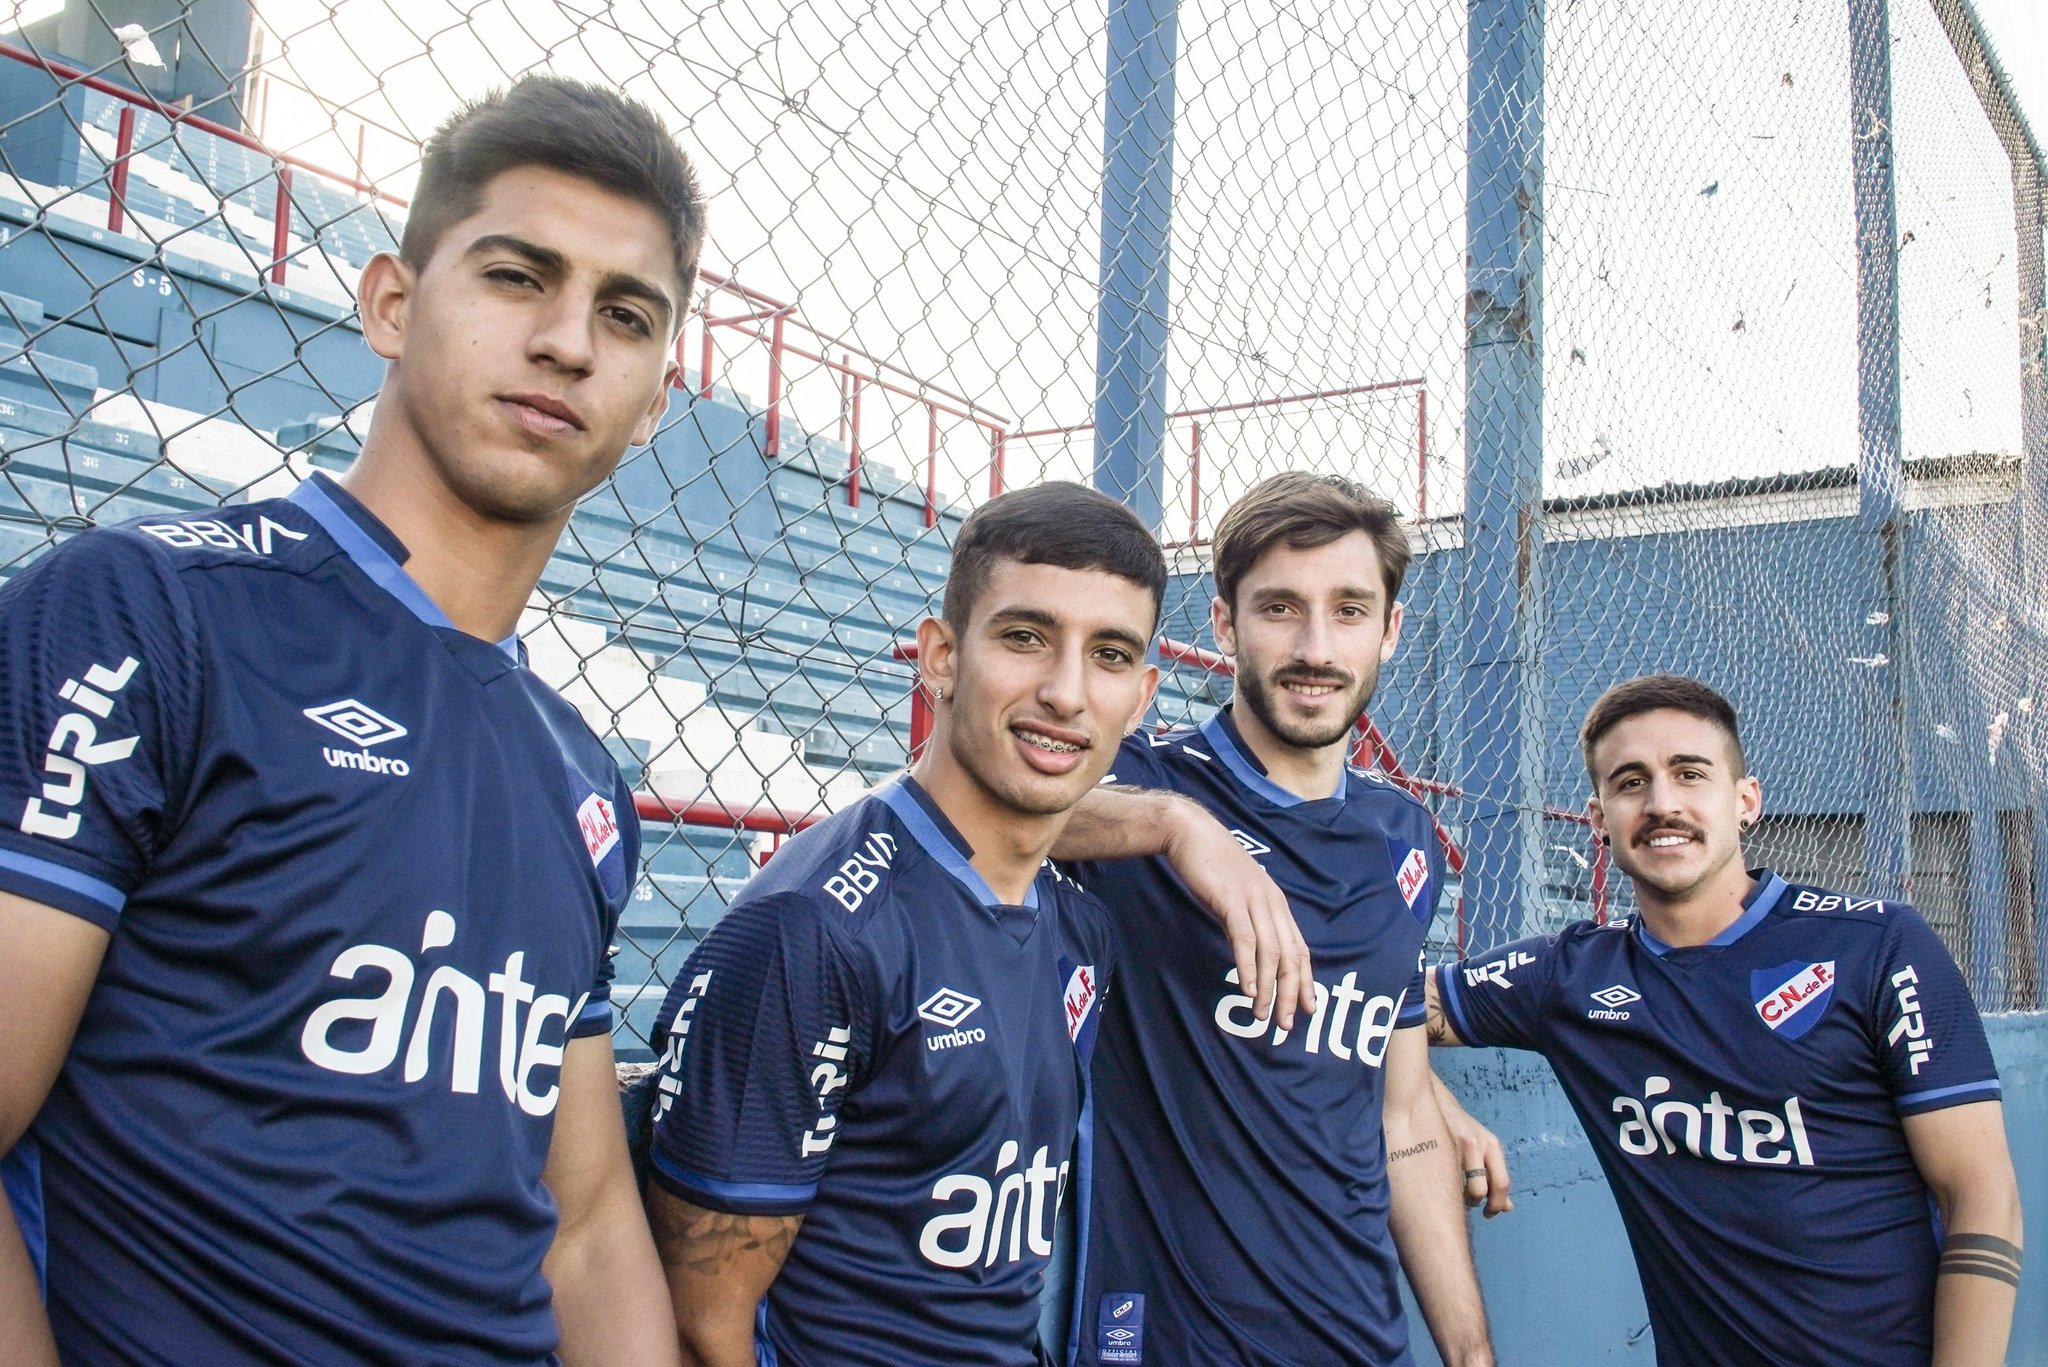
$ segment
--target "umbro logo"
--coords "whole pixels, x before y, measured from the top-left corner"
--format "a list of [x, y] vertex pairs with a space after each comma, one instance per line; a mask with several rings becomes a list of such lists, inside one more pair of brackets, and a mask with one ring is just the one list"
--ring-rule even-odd
[[919, 1014], [922, 1019], [943, 1029], [927, 1033], [925, 1041], [928, 1051], [937, 1052], [982, 1042], [987, 1038], [983, 1028], [960, 1029], [961, 1024], [981, 1006], [981, 999], [947, 988], [941, 988], [920, 1005]]
[[409, 732], [405, 726], [357, 700], [350, 698], [303, 710], [303, 716], [353, 743], [358, 749], [323, 747], [322, 755], [330, 767], [401, 777], [409, 776], [411, 766], [404, 759], [370, 754], [369, 748], [405, 737]]
[[1263, 843], [1241, 830], [1232, 829], [1228, 832], [1248, 854], [1255, 857], [1271, 853], [1271, 847]]
[[1588, 994], [1599, 1009], [1587, 1011], [1587, 1020], [1626, 1021], [1630, 1019], [1630, 1013], [1623, 1008], [1643, 1000], [1642, 995], [1624, 984], [1618, 983]]
[[307, 718], [362, 747], [367, 748], [401, 738], [409, 733], [406, 727], [365, 704], [353, 699], [345, 699], [316, 707], [305, 709], [303, 713]]

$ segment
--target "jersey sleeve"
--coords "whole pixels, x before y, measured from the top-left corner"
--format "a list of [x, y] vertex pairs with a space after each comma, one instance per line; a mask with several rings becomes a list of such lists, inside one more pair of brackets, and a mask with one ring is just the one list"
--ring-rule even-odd
[[624, 909], [638, 882], [642, 835], [630, 788], [621, 777], [614, 784], [614, 800], [620, 839], [620, 886], [615, 890], [607, 884], [603, 931], [604, 950], [582, 1010], [569, 1029], [570, 1039], [610, 1032], [614, 1026], [612, 995], [618, 951], [617, 935]]
[[671, 988], [651, 1155], [653, 1179], [673, 1195], [698, 1206], [734, 1214], [792, 1215], [809, 1209], [837, 1134], [839, 1109], [865, 1079], [871, 1054], [865, 986], [825, 922], [824, 913], [800, 896], [775, 896], [735, 904], [684, 966]]
[[1542, 1049], [1542, 1020], [1556, 964], [1557, 937], [1530, 937], [1436, 969], [1440, 999], [1451, 1026], [1467, 1045]]
[[1979, 1101], [1999, 1099], [2001, 1086], [1980, 1017], [1952, 956], [1924, 920], [1910, 907], [1888, 904], [1889, 929], [1873, 1015], [1882, 1070], [1901, 1116]]
[[1442, 842], [1437, 835], [1434, 819], [1424, 815], [1418, 838], [1425, 843], [1417, 847], [1427, 851], [1428, 884], [1416, 901], [1415, 910], [1423, 926], [1424, 947], [1418, 955], [1417, 970], [1402, 1000], [1395, 1024], [1397, 1029], [1425, 1025], [1428, 936], [1442, 911], [1448, 872]]
[[0, 588], [0, 856], [0, 890], [74, 914], [110, 931], [165, 841], [199, 739], [201, 699], [194, 618], [168, 567], [131, 532], [89, 531], [53, 551]]

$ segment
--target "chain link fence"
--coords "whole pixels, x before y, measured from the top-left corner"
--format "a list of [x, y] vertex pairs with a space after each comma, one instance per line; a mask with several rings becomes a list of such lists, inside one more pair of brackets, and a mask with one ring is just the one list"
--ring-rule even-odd
[[1418, 547], [1402, 644], [1359, 756], [1399, 772], [1437, 811], [1463, 896], [1445, 952], [1629, 904], [1585, 827], [1575, 725], [1601, 688], [1650, 669], [1695, 673], [1735, 699], [1767, 801], [1754, 852], [1790, 875], [1915, 899], [1949, 940], [1986, 1008], [2035, 1008], [2048, 940], [2048, 772], [2041, 536], [2048, 535], [2048, 393], [2042, 373], [2041, 156], [1961, 0], [1697, 4], [1386, 3], [722, 3], [685, 12], [638, 3], [408, 0], [22, 0], [0, 36], [0, 575], [84, 526], [268, 496], [352, 458], [381, 374], [353, 325], [353, 281], [401, 227], [421, 139], [463, 98], [537, 69], [619, 85], [668, 119], [713, 191], [711, 245], [665, 428], [578, 511], [523, 625], [535, 669], [574, 700], [645, 796], [647, 863], [621, 935], [622, 1054], [637, 1050], [670, 972], [776, 842], [906, 762], [914, 665], [898, 649], [936, 599], [957, 521], [990, 492], [1050, 477], [1098, 478], [1155, 518], [1175, 566], [1159, 721], [1181, 721], [1228, 697], [1207, 627], [1206, 539], [1223, 507], [1262, 475], [1297, 466], [1357, 476], [1401, 506]]

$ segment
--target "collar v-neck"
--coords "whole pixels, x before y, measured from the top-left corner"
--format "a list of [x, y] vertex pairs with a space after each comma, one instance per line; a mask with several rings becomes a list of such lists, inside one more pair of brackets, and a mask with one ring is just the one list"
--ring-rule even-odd
[[1285, 808], [1298, 807], [1313, 802], [1328, 801], [1343, 802], [1348, 785], [1348, 767], [1340, 766], [1335, 790], [1326, 798], [1306, 798], [1287, 789], [1272, 780], [1236, 727], [1228, 706], [1219, 709], [1203, 722], [1199, 728], [1218, 758], [1241, 785], [1273, 804]]
[[1734, 944], [1764, 919], [1776, 905], [1788, 886], [1781, 877], [1768, 868], [1749, 871], [1756, 884], [1744, 900], [1742, 914], [1719, 934], [1698, 946], [1672, 946], [1655, 937], [1639, 913], [1636, 920], [1636, 931], [1643, 946], [1660, 958], [1680, 950], [1719, 948]]
[[[357, 499], [323, 472], [316, 472], [291, 494], [288, 500], [314, 519], [358, 568], [420, 621], [432, 628], [463, 633], [402, 567], [411, 554], [404, 544]], [[516, 665], [522, 663], [520, 640], [516, 631], [492, 645]]]
[[1019, 906], [1026, 911], [1036, 911], [1039, 905], [1038, 886], [1035, 876], [1022, 904], [1007, 903], [971, 864], [972, 851], [956, 828], [913, 777], [905, 774], [883, 786], [876, 795], [899, 817], [914, 840], [984, 908], [996, 912]]

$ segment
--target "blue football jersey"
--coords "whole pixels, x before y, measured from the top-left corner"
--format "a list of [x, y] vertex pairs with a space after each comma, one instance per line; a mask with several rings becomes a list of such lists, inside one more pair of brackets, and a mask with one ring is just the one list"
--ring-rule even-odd
[[638, 828], [614, 762], [573, 709], [523, 668], [517, 641], [484, 642], [457, 631], [403, 570], [406, 549], [339, 486], [318, 475], [289, 498], [81, 533], [0, 589], [0, 888], [104, 926], [112, 936], [68, 1059], [23, 1147], [10, 1158], [9, 1193], [43, 1241], [50, 1316], [66, 1360], [97, 1363], [542, 1362], [558, 1337], [542, 1269], [556, 1215], [542, 1180], [566, 1041], [610, 1028], [608, 948], [637, 858]]
[[1196, 800], [1221, 821], [1283, 888], [1313, 956], [1318, 1010], [1289, 1031], [1256, 1019], [1226, 936], [1159, 857], [1082, 866], [1079, 878], [1111, 908], [1122, 968], [1098, 1044], [1094, 1141], [1078, 1206], [1087, 1236], [1077, 1263], [1071, 1351], [1086, 1363], [1203, 1367], [1208, 1364], [1398, 1364], [1410, 1361], [1391, 1236], [1382, 1126], [1382, 1063], [1394, 1031], [1423, 1023], [1422, 946], [1444, 878], [1430, 813], [1379, 772], [1347, 768], [1333, 797], [1306, 801], [1269, 780], [1224, 710], [1200, 726], [1126, 739], [1112, 771], [1116, 785], [1178, 792]]
[[1536, 1049], [1547, 1057], [1602, 1162], [1631, 1240], [1663, 1367], [1740, 1367], [1792, 1361], [1837, 1367], [1924, 1367], [1931, 1353], [1932, 1303], [1941, 1232], [1901, 1127], [1901, 1116], [1999, 1097], [2000, 1086], [1981, 1023], [1949, 953], [1912, 907], [1799, 886], [1762, 869], [1742, 915], [1710, 944], [1668, 947], [1636, 920], [1574, 924], [1553, 937], [1526, 939], [1436, 971], [1445, 1013], [1466, 1043]]
[[763, 1303], [756, 1345], [762, 1363], [794, 1367], [1031, 1367], [1038, 1362], [1038, 1299], [1086, 1099], [1087, 1060], [1113, 956], [1101, 905], [1047, 866], [1022, 906], [1006, 906], [969, 863], [972, 851], [912, 778], [899, 778], [790, 841], [745, 889], [675, 979], [656, 1028], [662, 1063], [651, 1156], [653, 1180], [689, 1204], [730, 1213], [805, 1216], [799, 1234]]

